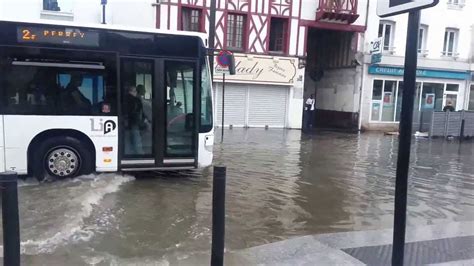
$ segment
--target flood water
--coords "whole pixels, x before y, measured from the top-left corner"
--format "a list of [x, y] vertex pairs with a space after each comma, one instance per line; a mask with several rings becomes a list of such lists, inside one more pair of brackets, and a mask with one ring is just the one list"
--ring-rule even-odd
[[[325, 132], [306, 137], [296, 130], [235, 129], [226, 131], [223, 145], [218, 138], [215, 148], [215, 164], [227, 166], [226, 247], [228, 252], [303, 235], [334, 232], [391, 228], [393, 220], [394, 181], [398, 141], [396, 137], [370, 133], [360, 135]], [[32, 179], [21, 181], [19, 191], [23, 264], [28, 265], [165, 265], [182, 264], [196, 256], [208, 256], [210, 252], [211, 226], [212, 170], [179, 173], [160, 173], [135, 177], [119, 174], [103, 174], [39, 184]], [[411, 177], [409, 182], [408, 225], [424, 225], [450, 221], [474, 221], [474, 142], [464, 142], [420, 139], [413, 142]]]

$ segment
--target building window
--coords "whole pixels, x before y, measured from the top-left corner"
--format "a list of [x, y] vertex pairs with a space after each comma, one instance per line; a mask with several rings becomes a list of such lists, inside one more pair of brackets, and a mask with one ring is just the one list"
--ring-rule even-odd
[[233, 14], [228, 14], [227, 31], [227, 47], [228, 49], [237, 50], [243, 50], [244, 48], [244, 38], [246, 22], [246, 18], [245, 15]]
[[449, 28], [445, 30], [443, 54], [445, 56], [454, 57], [452, 56], [457, 56], [457, 47], [458, 35], [459, 31], [456, 29], [449, 29]]
[[[403, 95], [403, 82], [394, 80], [374, 80], [370, 116], [370, 120], [376, 122], [398, 122], [400, 118]], [[432, 83], [430, 82], [417, 82], [415, 92], [415, 101], [414, 106], [415, 114], [421, 111], [442, 111], [444, 106], [450, 104], [456, 108], [458, 99], [459, 84]]]
[[464, 0], [448, 0], [448, 7], [452, 8], [456, 8], [459, 9], [463, 7], [464, 5]]
[[201, 22], [201, 10], [197, 9], [186, 8], [182, 8], [182, 13], [181, 30], [188, 31], [193, 31], [198, 32], [202, 31]]
[[418, 53], [424, 56], [426, 56], [428, 52], [426, 48], [427, 46], [428, 27], [427, 25], [420, 25], [419, 31], [418, 48]]
[[66, 12], [72, 12], [72, 1], [74, 0], [43, 0], [43, 10], [47, 11]]
[[274, 52], [280, 52], [282, 53], [286, 52], [286, 48], [288, 24], [288, 20], [283, 18], [271, 18], [270, 28], [270, 32], [269, 51]]
[[381, 21], [379, 25], [378, 37], [383, 38], [383, 50], [386, 51], [392, 51], [393, 49], [393, 43], [394, 33], [395, 23], [391, 21]]

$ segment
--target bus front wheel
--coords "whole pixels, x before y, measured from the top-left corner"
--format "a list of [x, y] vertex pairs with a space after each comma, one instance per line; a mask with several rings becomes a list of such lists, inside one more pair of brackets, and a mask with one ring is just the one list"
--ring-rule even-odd
[[35, 157], [33, 163], [34, 174], [40, 182], [47, 177], [60, 178], [66, 178], [75, 177], [79, 175], [88, 174], [93, 171], [92, 158], [91, 153], [78, 139], [70, 137], [56, 137], [47, 139], [41, 143], [35, 153]]

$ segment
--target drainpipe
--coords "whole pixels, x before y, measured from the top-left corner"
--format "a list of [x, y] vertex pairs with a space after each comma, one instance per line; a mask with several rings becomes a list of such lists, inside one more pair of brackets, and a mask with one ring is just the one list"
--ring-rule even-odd
[[358, 128], [359, 132], [361, 131], [362, 115], [362, 111], [363, 95], [365, 84], [365, 75], [364, 77], [365, 69], [365, 64], [364, 60], [365, 56], [365, 44], [367, 27], [368, 23], [370, 0], [367, 0], [366, 11], [365, 24], [366, 30], [364, 33], [362, 40], [362, 60], [361, 81], [359, 97], [359, 112], [358, 110], [359, 115]]

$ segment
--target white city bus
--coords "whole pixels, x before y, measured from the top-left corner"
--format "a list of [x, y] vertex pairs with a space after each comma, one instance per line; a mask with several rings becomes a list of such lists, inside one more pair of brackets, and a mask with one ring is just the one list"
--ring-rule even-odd
[[167, 32], [150, 29], [120, 28], [102, 25], [89, 26], [63, 23], [52, 24], [31, 22], [0, 21], [0, 171], [15, 171], [21, 174], [35, 175], [39, 180], [48, 177], [72, 177], [93, 172], [160, 170], [176, 170], [206, 167], [212, 163], [212, 149], [214, 140], [212, 110], [212, 91], [206, 55], [206, 36], [198, 33]]

